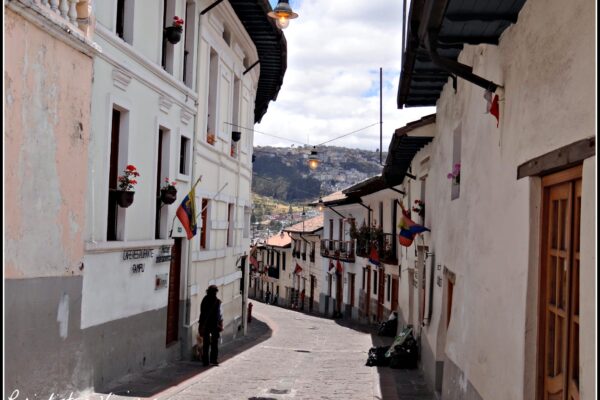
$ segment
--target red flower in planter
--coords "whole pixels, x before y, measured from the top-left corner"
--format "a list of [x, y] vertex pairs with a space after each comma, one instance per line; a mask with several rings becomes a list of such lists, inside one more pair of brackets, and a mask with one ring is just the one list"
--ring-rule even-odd
[[184, 20], [181, 18], [177, 16], [174, 16], [173, 21], [173, 26], [176, 27], [181, 28], [184, 24]]

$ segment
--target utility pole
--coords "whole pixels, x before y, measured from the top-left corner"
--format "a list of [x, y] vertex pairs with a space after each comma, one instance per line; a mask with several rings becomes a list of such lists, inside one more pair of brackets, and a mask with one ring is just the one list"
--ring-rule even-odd
[[379, 148], [380, 154], [380, 165], [383, 165], [382, 158], [382, 69], [380, 66], [380, 111], [379, 109], [380, 115], [380, 144]]

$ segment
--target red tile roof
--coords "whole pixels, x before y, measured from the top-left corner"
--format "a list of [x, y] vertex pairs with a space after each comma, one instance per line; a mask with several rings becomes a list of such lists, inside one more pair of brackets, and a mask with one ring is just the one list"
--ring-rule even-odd
[[279, 247], [285, 248], [286, 247], [290, 247], [291, 245], [291, 241], [292, 241], [289, 235], [289, 234], [282, 232], [268, 238], [265, 244], [268, 246]]
[[317, 216], [291, 226], [284, 229], [285, 232], [300, 233], [313, 233], [323, 228], [323, 213]]

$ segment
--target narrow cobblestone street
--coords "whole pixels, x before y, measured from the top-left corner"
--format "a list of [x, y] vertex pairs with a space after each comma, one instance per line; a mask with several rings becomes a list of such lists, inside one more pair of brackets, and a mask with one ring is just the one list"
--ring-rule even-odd
[[377, 397], [377, 370], [365, 366], [366, 354], [372, 344], [370, 335], [340, 326], [332, 320], [324, 319], [254, 302], [254, 310], [256, 317], [268, 323], [273, 330], [273, 335], [270, 339], [223, 363], [218, 367], [212, 368], [191, 381], [188, 387], [168, 397], [172, 399], [279, 399], [291, 398], [314, 399], [369, 399]]
[[[204, 368], [198, 363], [186, 363], [157, 370], [124, 383], [111, 392], [111, 399], [143, 398], [184, 400], [199, 399], [273, 400], [282, 399], [387, 399], [429, 400], [434, 398], [426, 389], [420, 372], [369, 367], [365, 365], [368, 349], [374, 345], [382, 345], [384, 338], [372, 337], [369, 333], [348, 327], [333, 320], [305, 314], [253, 301], [255, 318], [267, 323], [272, 330], [272, 336], [264, 341], [256, 340], [256, 344], [241, 352], [232, 351], [225, 345], [221, 363], [218, 367]], [[184, 374], [191, 378], [182, 382], [178, 375]], [[259, 334], [264, 335], [262, 327]]]

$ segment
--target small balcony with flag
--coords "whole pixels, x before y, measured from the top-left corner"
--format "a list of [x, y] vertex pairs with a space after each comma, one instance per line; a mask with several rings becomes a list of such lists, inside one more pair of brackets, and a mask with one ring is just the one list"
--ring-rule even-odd
[[354, 240], [349, 240], [343, 241], [341, 240], [323, 239], [321, 241], [321, 256], [326, 258], [337, 259], [347, 262], [355, 262], [355, 257]]

